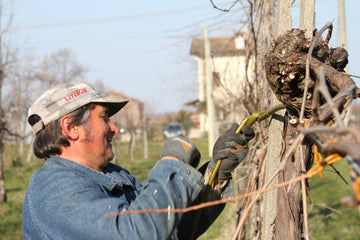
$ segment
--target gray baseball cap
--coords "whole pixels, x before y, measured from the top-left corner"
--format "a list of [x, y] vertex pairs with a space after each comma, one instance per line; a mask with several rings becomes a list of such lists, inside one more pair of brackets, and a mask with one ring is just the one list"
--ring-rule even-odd
[[35, 134], [39, 132], [43, 127], [69, 113], [89, 103], [100, 103], [106, 105], [109, 111], [109, 117], [116, 113], [128, 103], [129, 99], [107, 98], [102, 98], [92, 86], [84, 82], [78, 82], [76, 83], [66, 83], [57, 85], [44, 92], [31, 106], [28, 111], [28, 122], [32, 128], [32, 129]]

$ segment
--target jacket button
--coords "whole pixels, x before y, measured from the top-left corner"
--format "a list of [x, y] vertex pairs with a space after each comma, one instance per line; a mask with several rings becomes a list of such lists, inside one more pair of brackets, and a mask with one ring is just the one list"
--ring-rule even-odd
[[190, 170], [187, 170], [187, 174], [190, 174]]

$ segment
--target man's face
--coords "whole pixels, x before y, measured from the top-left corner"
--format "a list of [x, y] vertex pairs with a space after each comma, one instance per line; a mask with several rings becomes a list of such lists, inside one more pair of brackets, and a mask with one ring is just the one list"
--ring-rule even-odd
[[113, 137], [119, 133], [119, 129], [115, 125], [108, 117], [107, 108], [101, 105], [96, 105], [95, 108], [91, 109], [89, 119], [87, 123], [83, 127], [83, 136], [82, 140], [85, 146], [85, 151], [88, 156], [88, 162], [91, 168], [99, 171], [108, 164], [108, 162], [112, 160], [114, 156], [112, 149], [112, 141]]

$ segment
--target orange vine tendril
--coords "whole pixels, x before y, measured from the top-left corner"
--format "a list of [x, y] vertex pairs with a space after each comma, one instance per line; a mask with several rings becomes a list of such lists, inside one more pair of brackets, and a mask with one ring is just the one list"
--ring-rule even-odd
[[[317, 170], [318, 169], [322, 168], [321, 171], [320, 170], [319, 175], [322, 179], [323, 177], [323, 172], [322, 174], [323, 167], [322, 167], [321, 162], [322, 162], [322, 157], [318, 150], [317, 146], [315, 145], [312, 146], [313, 150], [314, 160], [314, 164]], [[315, 171], [314, 167], [309, 170], [309, 171], [313, 169], [313, 171]]]
[[[331, 154], [326, 157], [324, 159], [319, 151], [317, 146], [315, 144], [311, 147], [313, 148], [314, 162], [314, 166], [310, 169], [309, 169], [307, 173], [312, 176], [318, 174], [322, 179], [323, 177], [323, 171], [326, 165], [330, 165], [342, 159], [343, 159], [343, 157], [337, 153]], [[304, 127], [307, 128], [309, 127], [309, 119], [307, 119], [304, 123]], [[332, 140], [328, 142], [327, 141], [326, 146], [337, 141], [333, 140]], [[333, 122], [329, 121], [326, 125], [327, 126], [331, 126]]]

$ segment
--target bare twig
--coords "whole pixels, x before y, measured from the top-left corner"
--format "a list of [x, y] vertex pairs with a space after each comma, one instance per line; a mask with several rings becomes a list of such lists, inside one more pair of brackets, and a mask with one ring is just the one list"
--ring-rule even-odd
[[[248, 188], [249, 191], [247, 192], [253, 192], [257, 183], [258, 183], [259, 177], [262, 167], [262, 166], [264, 162], [267, 151], [267, 146], [262, 150], [260, 155], [261, 159], [258, 169], [252, 184], [251, 189]], [[251, 197], [249, 197], [246, 202], [244, 209], [248, 209], [250, 204]], [[240, 238], [242, 234], [242, 228], [240, 228], [238, 235]], [[242, 205], [243, 207], [243, 204]]]
[[309, 48], [308, 54], [306, 60], [306, 66], [305, 79], [304, 83], [305, 83], [303, 96], [303, 100], [300, 115], [300, 123], [303, 119], [305, 109], [305, 105], [307, 97], [308, 85], [309, 85], [311, 81], [310, 74], [310, 63], [313, 50], [317, 42], [323, 33], [326, 29], [329, 29], [329, 32], [332, 31], [332, 23], [328, 22], [316, 35], [313, 39]]
[[331, 164], [332, 165], [329, 165], [340, 178], [348, 185], [349, 184], [339, 171]]
[[277, 185], [266, 188], [263, 188], [260, 190], [249, 193], [244, 194], [219, 200], [211, 201], [185, 208], [175, 209], [164, 208], [162, 209], [151, 209], [133, 210], [103, 214], [103, 217], [119, 216], [124, 215], [133, 214], [156, 213], [184, 213], [197, 210], [208, 207], [236, 201], [241, 199], [244, 198], [256, 195], [260, 195], [264, 193], [265, 192], [289, 185], [299, 181], [303, 178], [309, 178], [316, 174], [312, 174], [314, 175], [303, 175], [297, 178], [290, 180], [286, 182], [283, 182]]
[[347, 75], [349, 76], [357, 78], [360, 78], [360, 76], [349, 74]]
[[320, 206], [324, 208], [326, 208], [338, 214], [342, 214], [342, 212], [340, 211], [330, 207], [324, 203], [315, 203], [312, 205], [316, 206]]
[[223, 12], [229, 12], [235, 5], [238, 1], [237, 0], [233, 2], [233, 4], [228, 8], [230, 9], [222, 9], [218, 7], [214, 4], [213, 0], [210, 0], [211, 3], [213, 7], [214, 8]]
[[[307, 201], [306, 186], [305, 179], [301, 179], [302, 198], [303, 211], [304, 219], [304, 236], [306, 240], [309, 240], [309, 235], [308, 218]], [[305, 164], [304, 160], [305, 161], [303, 154], [303, 149], [300, 149], [301, 159], [301, 167], [303, 172], [306, 172]]]
[[312, 110], [313, 115], [312, 117], [312, 121], [316, 123], [319, 122], [319, 108], [320, 104], [319, 97], [320, 99], [319, 88], [319, 83], [317, 82], [314, 88], [312, 102]]
[[17, 137], [21, 139], [24, 139], [33, 134], [32, 133], [32, 132], [27, 133], [29, 134], [24, 135], [20, 135], [11, 131], [7, 128], [3, 128], [5, 127], [1, 128], [0, 129], [0, 134], [3, 131], [7, 133], [10, 136]]
[[325, 78], [325, 71], [323, 66], [321, 66], [320, 69], [320, 73], [319, 80], [320, 78], [319, 90], [322, 94], [327, 102], [333, 113], [336, 119], [336, 120], [340, 127], [344, 127], [344, 124], [341, 118], [340, 114], [338, 110], [335, 106], [333, 102], [330, 94], [326, 85]]
[[349, 134], [353, 136], [358, 144], [360, 144], [360, 134], [358, 129], [354, 127], [342, 127], [344, 128], [336, 127], [317, 126], [306, 129], [307, 128], [299, 127], [298, 130], [299, 131], [308, 136], [311, 134], [320, 133], [326, 133], [345, 134]]
[[331, 24], [331, 27], [329, 25], [328, 30], [328, 32], [326, 37], [324, 41], [324, 45], [328, 45], [330, 41], [332, 33], [333, 28], [332, 27], [332, 23], [331, 23], [330, 22], [326, 24]]

